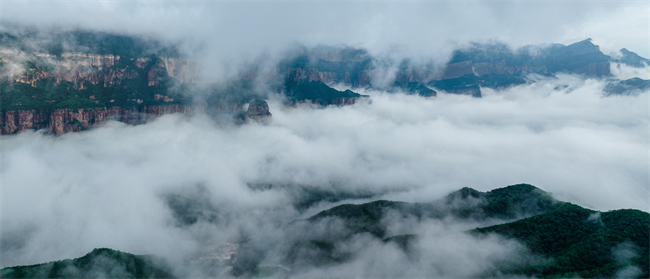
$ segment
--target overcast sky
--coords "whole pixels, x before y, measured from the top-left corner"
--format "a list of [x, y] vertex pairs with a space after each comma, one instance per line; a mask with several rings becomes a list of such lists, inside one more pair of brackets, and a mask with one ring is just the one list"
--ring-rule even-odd
[[236, 62], [256, 56], [265, 51], [276, 52], [295, 42], [311, 45], [320, 44], [342, 44], [366, 48], [373, 54], [398, 51], [405, 55], [416, 57], [422, 56], [445, 60], [451, 49], [470, 41], [501, 40], [515, 47], [530, 44], [553, 43], [569, 44], [590, 37], [607, 53], [624, 47], [645, 57], [649, 57], [649, 10], [647, 1], [506, 1], [415, 1], [407, 3], [398, 2], [346, 1], [290, 2], [258, 1], [250, 2], [210, 1], [185, 2], [167, 1], [128, 2], [120, 1], [3, 1], [1, 15], [3, 21], [44, 26], [74, 27], [158, 36], [173, 40], [182, 40], [189, 49], [204, 47], [202, 54], [216, 61]]

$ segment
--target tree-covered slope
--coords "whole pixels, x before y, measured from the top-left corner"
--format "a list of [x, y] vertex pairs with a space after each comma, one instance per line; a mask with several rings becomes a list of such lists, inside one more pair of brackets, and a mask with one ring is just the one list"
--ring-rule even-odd
[[482, 220], [490, 219], [511, 220], [539, 214], [553, 210], [560, 206], [562, 202], [557, 201], [547, 193], [534, 186], [527, 184], [518, 184], [486, 192], [482, 192], [467, 187], [450, 194], [443, 199], [428, 203], [411, 203], [382, 200], [361, 204], [344, 204], [322, 211], [307, 220], [313, 222], [318, 221], [328, 217], [337, 218], [344, 220], [349, 229], [351, 234], [367, 232], [379, 237], [385, 237], [385, 225], [380, 222], [389, 211], [404, 217], [413, 217], [417, 219], [428, 218], [436, 218], [440, 219], [449, 216], [461, 219]]
[[19, 49], [26, 52], [39, 52], [51, 54], [59, 56], [63, 53], [68, 52], [78, 52], [100, 54], [109, 54], [127, 57], [139, 57], [151, 55], [159, 55], [169, 57], [179, 57], [180, 53], [178, 49], [175, 45], [164, 44], [157, 40], [152, 39], [140, 36], [131, 36], [100, 31], [76, 30], [52, 30], [44, 31], [34, 28], [25, 28], [18, 26], [13, 26], [16, 28], [8, 28], [0, 32], [0, 45], [7, 47]]
[[82, 257], [78, 258], [33, 265], [11, 267], [0, 269], [0, 277], [5, 278], [172, 278], [174, 277], [169, 268], [163, 260], [153, 256], [147, 255], [135, 255], [106, 248], [98, 248]]
[[289, 103], [294, 103], [307, 100], [315, 101], [320, 100], [325, 104], [331, 104], [338, 99], [345, 98], [357, 98], [366, 96], [354, 92], [350, 90], [340, 91], [330, 87], [324, 83], [320, 81], [301, 82], [288, 79], [286, 81], [286, 94]]
[[[467, 231], [462, 230], [448, 232], [493, 241], [493, 234], [520, 242], [532, 256], [528, 255], [514, 265], [506, 265], [486, 271], [486, 277], [498, 274], [509, 276], [606, 278], [615, 277], [647, 278], [650, 259], [650, 213], [628, 209], [600, 212], [556, 200], [547, 193], [530, 184], [518, 184], [483, 192], [467, 187], [451, 193], [442, 199], [428, 203], [412, 203], [382, 200], [361, 204], [344, 204], [320, 212], [305, 220], [290, 223], [285, 229], [285, 237], [279, 250], [266, 250], [273, 245], [257, 245], [248, 237], [237, 243], [236, 255], [221, 263], [215, 274], [224, 274], [225, 270], [236, 276], [262, 276], [291, 275], [292, 270], [308, 267], [329, 268], [354, 262], [359, 256], [360, 247], [342, 247], [361, 239], [374, 239], [379, 243], [391, 243], [405, 252], [401, 256], [409, 260], [417, 259], [422, 252], [421, 240], [439, 236], [411, 234], [388, 235], [385, 222], [420, 221], [429, 218], [442, 218], [446, 221], [496, 221], [502, 224]], [[8, 267], [0, 270], [0, 277], [7, 278], [165, 278], [174, 276], [165, 261], [151, 256], [139, 256], [104, 248], [95, 250], [80, 258], [27, 266]], [[196, 211], [187, 200], [175, 200], [181, 210]], [[191, 264], [185, 268], [212, 268], [204, 265]], [[264, 265], [264, 259], [270, 256], [276, 264]], [[188, 220], [188, 225], [196, 220]]]
[[649, 249], [650, 214], [642, 211], [626, 209], [606, 212], [599, 212], [583, 208], [573, 204], [565, 203], [555, 210], [513, 222], [474, 230], [476, 234], [496, 233], [509, 238], [517, 239], [523, 243], [534, 253], [551, 260], [541, 263], [536, 263], [522, 269], [508, 271], [539, 277], [581, 277], [585, 278], [604, 277], [613, 277], [622, 270], [637, 271], [634, 277], [648, 278]]

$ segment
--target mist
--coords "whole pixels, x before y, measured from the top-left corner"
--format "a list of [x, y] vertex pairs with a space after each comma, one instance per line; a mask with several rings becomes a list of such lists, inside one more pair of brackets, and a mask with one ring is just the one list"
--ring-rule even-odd
[[[417, 202], [433, 201], [464, 186], [484, 191], [519, 183], [530, 183], [554, 195], [558, 199], [601, 211], [623, 208], [650, 210], [648, 199], [648, 91], [634, 96], [603, 96], [604, 81], [561, 75], [557, 78], [501, 90], [483, 89], [483, 98], [441, 93], [434, 98], [359, 89], [359, 93], [371, 95], [370, 101], [343, 107], [284, 106], [280, 98], [268, 100], [273, 117], [269, 124], [252, 123], [240, 126], [216, 121], [205, 115], [166, 115], [144, 125], [134, 126], [112, 121], [89, 131], [54, 136], [30, 130], [2, 137], [2, 267], [78, 257], [97, 247], [108, 247], [133, 253], [161, 255], [177, 263], [225, 242], [235, 242], [245, 235], [267, 250], [264, 264], [285, 255], [281, 244], [297, 237], [286, 225], [343, 202], [357, 203], [377, 199]], [[498, 238], [477, 239], [461, 232], [486, 224], [454, 222], [449, 226], [423, 221], [393, 228], [412, 228], [392, 234], [424, 233], [416, 246], [420, 259], [403, 258], [396, 247], [363, 235], [341, 247], [356, 256], [336, 274], [367, 277], [383, 274], [416, 276], [427, 272], [441, 276], [477, 276], [496, 269], [497, 264], [518, 265], [508, 259], [531, 257], [520, 244]], [[301, 189], [312, 189], [336, 193], [365, 193], [366, 197], [314, 204], [304, 211], [293, 206]], [[187, 198], [208, 208], [195, 223], [181, 224], [167, 201], [171, 194]], [[319, 277], [334, 273], [325, 266], [293, 271], [305, 277]], [[443, 257], [474, 264], [470, 269], [423, 261]], [[391, 262], [402, 263], [394, 270], [377, 269]], [[441, 228], [432, 237], [432, 227]], [[475, 254], [475, 246], [486, 253]]]
[[[81, 256], [100, 246], [136, 254], [153, 254], [166, 258], [180, 275], [195, 277], [213, 276], [185, 266], [187, 261], [207, 255], [225, 243], [249, 242], [261, 265], [283, 265], [289, 256], [317, 257], [318, 249], [291, 250], [294, 244], [316, 236], [326, 238], [343, 231], [340, 219], [327, 219], [304, 227], [298, 222], [339, 204], [386, 200], [413, 202], [431, 202], [465, 186], [484, 191], [520, 183], [533, 184], [560, 200], [601, 211], [628, 208], [650, 211], [650, 122], [650, 92], [622, 96], [603, 93], [607, 81], [564, 74], [552, 78], [534, 75], [526, 77], [537, 82], [500, 89], [481, 88], [482, 98], [440, 92], [433, 98], [361, 88], [351, 89], [370, 98], [344, 107], [286, 106], [281, 96], [258, 84], [255, 90], [268, 98], [272, 119], [267, 123], [253, 122], [241, 125], [204, 115], [165, 115], [140, 126], [111, 121], [86, 131], [55, 136], [33, 129], [0, 137], [1, 212], [0, 267], [34, 264]], [[266, 71], [293, 48], [332, 45], [366, 49], [381, 64], [372, 85], [391, 84], [398, 64], [406, 59], [414, 64], [446, 64], [454, 50], [474, 42], [503, 42], [513, 49], [530, 44], [558, 43], [569, 44], [591, 37], [604, 53], [613, 53], [624, 47], [648, 58], [648, 3], [540, 2], [481, 3], [477, 2], [351, 3], [193, 2], [66, 2], [38, 3], [14, 1], [0, 5], [0, 32], [14, 24], [30, 26], [43, 33], [44, 42], [50, 31], [82, 29], [137, 36], [178, 46], [182, 54], [198, 62], [203, 85], [227, 81], [252, 64]], [[478, 237], [465, 232], [497, 221], [401, 219], [389, 214], [382, 222], [388, 225], [388, 236], [418, 234], [408, 248], [361, 233], [330, 248], [347, 260], [336, 266], [297, 261], [292, 277], [500, 277], [498, 270], [545, 259], [533, 255], [520, 243], [493, 235]], [[615, 79], [648, 78], [648, 69], [610, 64]], [[306, 203], [300, 199], [309, 191], [341, 196], [340, 200]], [[624, 263], [637, 251], [625, 243], [611, 252]], [[618, 272], [622, 276], [638, 274], [639, 268], [630, 264]], [[346, 85], [332, 84], [337, 90], [349, 89]], [[16, 62], [14, 71], [25, 70]]]
[[200, 63], [202, 77], [207, 81], [231, 77], [241, 65], [255, 62], [261, 59], [277, 60], [288, 46], [297, 43], [312, 47], [320, 44], [349, 46], [366, 49], [373, 56], [388, 56], [399, 63], [402, 59], [409, 58], [416, 62], [446, 62], [454, 50], [474, 42], [500, 41], [515, 49], [524, 45], [555, 43], [569, 44], [592, 37], [604, 53], [616, 52], [624, 47], [645, 57], [649, 57], [648, 46], [647, 3], [639, 2], [613, 3], [597, 2], [573, 2], [567, 3], [531, 1], [492, 3], [470, 2], [457, 3], [439, 2], [382, 3], [360, 2], [222, 2], [218, 1], [183, 3], [149, 1], [145, 2], [83, 1], [42, 3], [34, 7], [30, 2], [13, 1], [4, 3], [0, 9], [3, 22], [23, 24], [46, 30], [54, 28], [71, 29], [78, 28], [147, 37], [180, 44], [182, 52]]
[[637, 78], [646, 79], [650, 78], [650, 65], [642, 68], [633, 67], [623, 64], [615, 63], [611, 63], [610, 68], [613, 76], [618, 79], [624, 80], [633, 78]]

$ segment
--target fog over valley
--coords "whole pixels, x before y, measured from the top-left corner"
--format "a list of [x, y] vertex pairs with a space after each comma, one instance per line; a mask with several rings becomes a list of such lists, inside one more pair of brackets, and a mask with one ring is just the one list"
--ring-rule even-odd
[[333, 278], [606, 277], [635, 278], [648, 276], [650, 212], [650, 68], [648, 3], [552, 2], [416, 2], [412, 3], [330, 2], [143, 2], [95, 1], [39, 3], [14, 1], [0, 7], [0, 84], [2, 97], [0, 183], [0, 278], [64, 278], [201, 278], [210, 277]]

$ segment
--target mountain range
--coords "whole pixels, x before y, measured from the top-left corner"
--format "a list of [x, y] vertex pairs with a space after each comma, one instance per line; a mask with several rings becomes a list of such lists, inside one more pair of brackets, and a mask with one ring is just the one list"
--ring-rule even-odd
[[[390, 67], [380, 58], [371, 56], [365, 49], [332, 46], [300, 47], [294, 49], [270, 67], [263, 67], [259, 64], [244, 64], [239, 68], [236, 77], [218, 82], [203, 81], [197, 62], [182, 54], [178, 46], [144, 38], [91, 31], [62, 31], [47, 35], [36, 31], [25, 30], [0, 33], [0, 127], [3, 135], [27, 129], [45, 129], [56, 135], [88, 129], [107, 120], [116, 120], [131, 124], [145, 123], [161, 115], [173, 113], [193, 114], [203, 112], [216, 117], [225, 116], [240, 124], [252, 119], [269, 118], [271, 114], [264, 100], [275, 94], [282, 97], [286, 106], [309, 104], [320, 106], [341, 106], [353, 104], [369, 97], [353, 92], [358, 88], [433, 97], [441, 92], [482, 97], [481, 88], [503, 88], [536, 82], [535, 75], [553, 78], [558, 74], [565, 73], [604, 81], [606, 94], [635, 94], [650, 87], [650, 81], [638, 78], [616, 80], [609, 69], [613, 65], [626, 65], [630, 67], [646, 67], [649, 61], [623, 48], [616, 57], [606, 55], [588, 39], [568, 45], [555, 44], [526, 46], [513, 50], [501, 42], [476, 43], [454, 51], [448, 62], [441, 64], [405, 59]], [[343, 91], [332, 88], [335, 84], [351, 88]], [[392, 70], [395, 75], [387, 77], [381, 74]], [[253, 107], [248, 104], [257, 99]]]
[[[455, 220], [455, 222], [473, 222], [491, 225], [452, 232], [477, 239], [490, 238], [494, 235], [523, 244], [531, 256], [513, 265], [497, 266], [476, 276], [483, 277], [507, 276], [600, 278], [609, 277], [647, 278], [650, 252], [650, 214], [638, 210], [624, 209], [602, 212], [592, 210], [570, 203], [557, 200], [550, 194], [532, 185], [518, 184], [483, 192], [470, 188], [460, 189], [439, 200], [425, 203], [414, 203], [380, 200], [359, 204], [342, 204], [319, 212], [306, 219], [294, 220], [285, 227], [287, 237], [279, 265], [265, 265], [260, 261], [272, 251], [265, 250], [261, 244], [245, 238], [235, 243], [226, 243], [211, 254], [185, 261], [182, 267], [175, 267], [162, 258], [149, 255], [141, 256], [104, 248], [96, 249], [80, 258], [26, 266], [7, 267], [0, 270], [2, 278], [101, 278], [110, 277], [133, 278], [159, 278], [184, 277], [182, 270], [199, 270], [212, 276], [289, 277], [304, 266], [335, 267], [353, 261], [359, 248], [340, 249], [349, 240], [364, 236], [389, 245], [393, 244], [403, 251], [402, 257], [413, 259], [419, 257], [420, 238], [427, 237], [426, 232], [408, 232], [404, 234], [390, 234], [388, 228], [391, 223], [408, 221]], [[176, 218], [187, 220], [199, 218], [206, 211], [186, 210], [177, 214]], [[219, 222], [214, 218], [209, 222]]]

